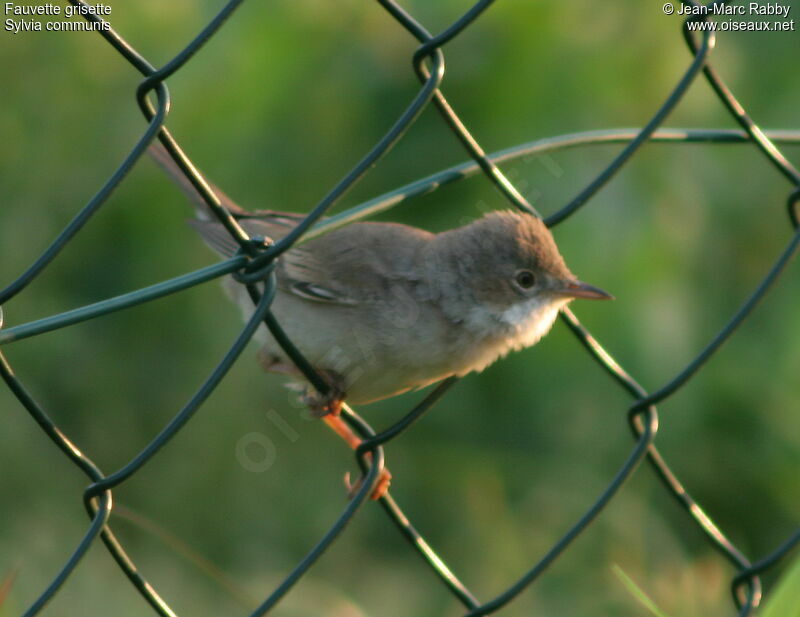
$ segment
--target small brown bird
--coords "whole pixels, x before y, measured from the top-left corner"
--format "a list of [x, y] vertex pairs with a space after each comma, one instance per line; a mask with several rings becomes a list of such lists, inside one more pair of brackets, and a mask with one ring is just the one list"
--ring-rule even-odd
[[[279, 260], [276, 272], [278, 288], [271, 310], [297, 348], [329, 382], [335, 394], [324, 400], [310, 396], [306, 399], [319, 410], [336, 412], [341, 399], [363, 404], [429, 385], [449, 377], [480, 371], [509, 352], [531, 346], [549, 331], [560, 309], [575, 298], [610, 299], [610, 294], [578, 280], [568, 269], [547, 226], [535, 216], [499, 210], [461, 227], [436, 234], [398, 223], [356, 222], [288, 250]], [[232, 256], [239, 247], [220, 223], [214, 220], [203, 200], [162, 149], [152, 153], [195, 202], [198, 219], [191, 222], [208, 244], [226, 258]], [[279, 240], [302, 219], [301, 215], [270, 211], [246, 212], [215, 188], [218, 196], [248, 234]], [[263, 328], [260, 359], [265, 370], [303, 378], [274, 339]], [[248, 318], [253, 312], [253, 303], [243, 286], [230, 280], [229, 291]], [[358, 439], [346, 437], [352, 446]]]

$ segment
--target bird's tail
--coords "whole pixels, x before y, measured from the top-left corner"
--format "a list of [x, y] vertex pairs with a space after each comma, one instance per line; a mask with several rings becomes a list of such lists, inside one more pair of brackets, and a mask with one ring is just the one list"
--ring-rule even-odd
[[[155, 142], [147, 149], [150, 155], [193, 203], [196, 218], [189, 221], [190, 225], [197, 230], [208, 245], [223, 256], [230, 257], [240, 248], [236, 241], [221, 223], [191, 178], [184, 171], [160, 142]], [[214, 193], [220, 202], [251, 237], [255, 235], [278, 239], [289, 233], [305, 216], [301, 214], [268, 210], [249, 211], [240, 207], [218, 187], [207, 179], [189, 162], [189, 169], [197, 173], [202, 182]]]
[[[151, 156], [191, 201], [195, 209], [196, 218], [206, 221], [217, 220], [211, 209], [201, 193], [187, 174], [181, 168], [166, 149], [160, 142], [156, 141], [149, 147], [148, 152]], [[192, 168], [208, 187], [217, 197], [222, 205], [236, 218], [248, 217], [250, 213], [239, 206], [218, 187], [206, 179], [202, 173], [192, 166]]]

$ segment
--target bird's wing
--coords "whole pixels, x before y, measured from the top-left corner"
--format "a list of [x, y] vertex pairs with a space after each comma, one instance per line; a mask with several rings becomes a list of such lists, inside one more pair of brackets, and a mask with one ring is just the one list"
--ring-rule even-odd
[[[302, 247], [296, 247], [286, 252], [279, 262], [278, 275], [280, 287], [298, 296], [308, 300], [346, 305], [351, 305], [357, 303], [345, 290], [338, 287], [320, 259], [311, 251]], [[205, 243], [225, 257], [232, 257], [240, 247], [222, 224], [212, 221], [190, 220], [189, 224], [199, 232]], [[247, 218], [239, 221], [243, 228], [251, 237], [262, 236], [278, 240], [289, 232], [294, 226], [294, 222], [277, 215], [258, 218]]]
[[[414, 281], [419, 277], [414, 263], [421, 253], [421, 248], [434, 234], [404, 225], [368, 222], [354, 224], [334, 231], [289, 250], [280, 259], [277, 273], [280, 288], [306, 300], [347, 306], [378, 301], [391, 293], [393, 285]], [[296, 223], [278, 213], [239, 220], [242, 227], [251, 236], [261, 235], [277, 240], [287, 234]], [[224, 256], [230, 257], [237, 251], [238, 245], [220, 223], [195, 220], [189, 223], [197, 229], [207, 244]]]
[[[296, 296], [310, 301], [347, 305], [353, 305], [386, 297], [393, 284], [416, 280], [418, 272], [413, 265], [420, 254], [420, 248], [434, 236], [428, 232], [398, 223], [357, 223], [334, 231], [289, 250], [281, 257], [277, 273], [280, 287]], [[194, 204], [198, 219], [189, 221], [209, 246], [226, 258], [233, 256], [240, 247], [211, 212], [202, 196], [160, 143], [156, 142], [148, 148], [150, 154]], [[250, 236], [264, 236], [276, 241], [283, 237], [305, 217], [301, 214], [266, 210], [247, 211], [239, 206], [219, 188], [205, 180], [221, 202]]]
[[[151, 156], [192, 202], [198, 219], [190, 220], [189, 224], [197, 230], [208, 245], [223, 256], [231, 257], [238, 251], [239, 245], [225, 228], [216, 219], [202, 195], [159, 142], [154, 142], [147, 151]], [[284, 236], [303, 219], [303, 215], [269, 210], [263, 210], [251, 212], [240, 207], [222, 190], [203, 176], [198, 172], [218, 198], [220, 202], [233, 216], [250, 236], [264, 236], [276, 240]], [[303, 280], [302, 272], [298, 272], [299, 278], [291, 283], [289, 289], [298, 296], [317, 301], [351, 304], [352, 300], [318, 283]], [[320, 271], [319, 265], [315, 266], [313, 256], [295, 249], [285, 262], [305, 265], [297, 265], [294, 270]]]
[[386, 301], [396, 292], [397, 286], [405, 287], [419, 277], [418, 261], [423, 252], [423, 248], [434, 235], [419, 229], [394, 223], [360, 222], [335, 230], [288, 251], [282, 259], [281, 271], [293, 293], [309, 300], [353, 305]]

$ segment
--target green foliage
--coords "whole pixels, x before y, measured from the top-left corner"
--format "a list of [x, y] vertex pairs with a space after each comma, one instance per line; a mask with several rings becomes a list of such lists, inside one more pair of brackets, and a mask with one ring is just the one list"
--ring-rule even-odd
[[653, 601], [644, 590], [643, 590], [625, 573], [626, 572], [615, 563], [612, 567], [612, 571], [622, 583], [628, 592], [645, 608], [655, 617], [668, 617]]
[[795, 558], [789, 569], [783, 575], [766, 600], [760, 613], [760, 617], [800, 617], [800, 558]]

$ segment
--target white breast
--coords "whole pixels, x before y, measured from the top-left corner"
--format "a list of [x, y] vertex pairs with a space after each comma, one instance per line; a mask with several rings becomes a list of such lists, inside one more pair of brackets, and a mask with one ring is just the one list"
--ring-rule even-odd
[[500, 319], [511, 328], [512, 349], [517, 350], [533, 345], [541, 339], [551, 328], [560, 309], [567, 303], [568, 299], [531, 298], [526, 301], [516, 304], [502, 313]]
[[457, 374], [462, 375], [474, 371], [481, 371], [494, 362], [514, 350], [518, 350], [534, 345], [550, 330], [560, 310], [568, 301], [567, 299], [531, 298], [514, 305], [498, 314], [484, 307], [475, 307], [464, 323], [473, 335], [477, 335], [472, 345], [464, 349], [466, 364]]

